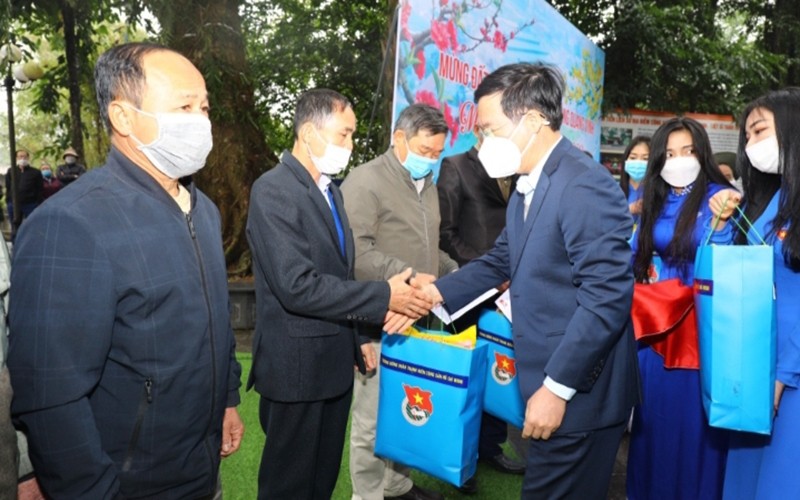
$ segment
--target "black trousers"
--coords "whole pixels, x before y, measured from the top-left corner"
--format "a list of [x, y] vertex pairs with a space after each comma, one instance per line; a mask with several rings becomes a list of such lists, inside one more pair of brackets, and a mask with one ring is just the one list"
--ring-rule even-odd
[[289, 403], [277, 402], [261, 397], [259, 410], [261, 426], [267, 436], [260, 464], [258, 498], [262, 500], [284, 499], [289, 500], [329, 500], [334, 490], [340, 469], [346, 428], [352, 396], [352, 385], [349, 391], [337, 397], [320, 401]]
[[523, 486], [522, 500], [553, 500], [558, 499], [581, 500], [606, 500], [616, 455], [625, 427], [625, 422], [614, 426], [580, 433], [556, 434], [548, 440], [531, 440]]

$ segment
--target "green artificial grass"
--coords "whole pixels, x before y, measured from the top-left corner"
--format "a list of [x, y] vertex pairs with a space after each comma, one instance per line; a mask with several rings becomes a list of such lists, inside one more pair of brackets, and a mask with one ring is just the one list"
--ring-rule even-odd
[[[254, 500], [257, 495], [257, 478], [261, 453], [265, 440], [258, 418], [258, 409], [259, 395], [253, 391], [245, 392], [241, 390], [242, 401], [239, 407], [239, 412], [245, 424], [245, 436], [239, 451], [232, 456], [223, 460], [221, 468], [224, 500]], [[480, 462], [478, 468], [478, 478], [479, 490], [478, 494], [469, 496], [460, 494], [452, 485], [417, 471], [412, 472], [412, 478], [416, 484], [440, 492], [449, 499], [498, 500], [511, 500], [520, 498], [522, 477], [503, 474]], [[332, 499], [337, 500], [350, 499], [352, 493], [349, 472], [349, 436], [345, 443], [339, 477]], [[243, 387], [250, 370], [252, 358], [250, 353], [238, 353], [237, 357], [242, 365], [243, 371], [242, 375]]]

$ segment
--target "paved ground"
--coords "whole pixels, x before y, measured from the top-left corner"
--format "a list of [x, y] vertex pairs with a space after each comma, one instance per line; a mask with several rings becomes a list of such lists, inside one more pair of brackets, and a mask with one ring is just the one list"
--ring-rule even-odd
[[[626, 500], [625, 489], [625, 477], [627, 464], [628, 444], [628, 434], [626, 433], [619, 449], [612, 477], [609, 491], [608, 500]], [[252, 330], [236, 330], [237, 351], [242, 352], [251, 352], [252, 346], [252, 338], [253, 334]]]

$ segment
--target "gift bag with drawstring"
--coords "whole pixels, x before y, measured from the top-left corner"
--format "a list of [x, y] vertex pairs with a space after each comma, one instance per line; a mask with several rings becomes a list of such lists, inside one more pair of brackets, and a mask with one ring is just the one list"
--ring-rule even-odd
[[475, 347], [475, 325], [458, 335], [412, 328], [404, 334], [384, 335], [382, 340], [380, 366], [380, 386], [375, 454], [419, 470], [458, 486], [473, 476], [476, 470], [486, 366], [486, 347]]
[[[771, 434], [776, 363], [776, 300], [774, 282], [774, 262], [773, 247], [767, 244], [753, 229], [748, 238], [757, 238], [748, 245], [708, 245], [709, 237], [696, 253], [694, 290], [698, 325], [701, 384], [704, 407], [710, 426], [764, 434]], [[740, 210], [743, 222], [751, 225]], [[732, 218], [733, 222], [742, 228], [740, 222]]]

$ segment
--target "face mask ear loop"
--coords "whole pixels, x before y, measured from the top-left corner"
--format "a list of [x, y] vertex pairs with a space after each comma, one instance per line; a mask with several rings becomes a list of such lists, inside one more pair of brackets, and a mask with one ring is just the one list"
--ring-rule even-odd
[[405, 142], [406, 146], [406, 157], [404, 161], [400, 163], [404, 163], [409, 160], [409, 155], [410, 155], [412, 151], [411, 150], [410, 145], [405, 134], [404, 133], [403, 141]]
[[[541, 130], [545, 125], [549, 125], [549, 121], [545, 119], [540, 126], [538, 131], [533, 134], [529, 139], [525, 146], [521, 151], [521, 156], [524, 155], [527, 150], [538, 135]], [[522, 119], [517, 126], [518, 128], [522, 123]], [[516, 127], [515, 130], [509, 138], [516, 132]], [[523, 118], [524, 121], [524, 115]]]
[[[315, 158], [316, 158], [318, 159], [319, 158], [315, 156], [311, 150], [310, 145], [310, 141], [306, 141], [304, 140], [307, 151], [307, 153], [313, 164]], [[316, 129], [312, 124], [312, 128], [314, 128], [315, 133], [317, 133]]]

